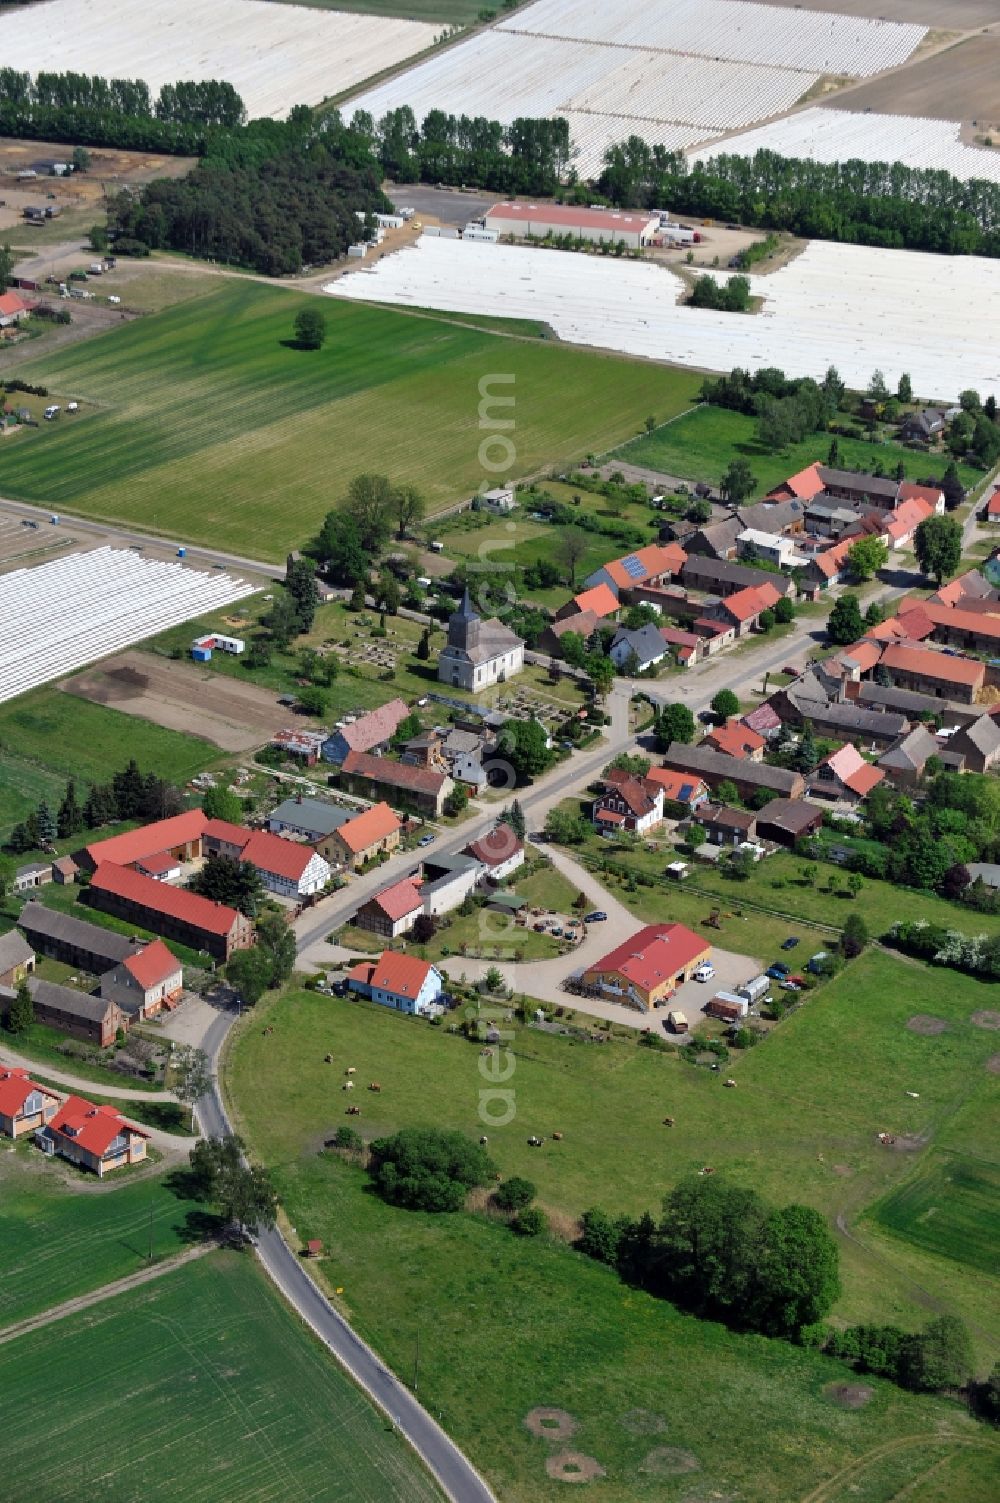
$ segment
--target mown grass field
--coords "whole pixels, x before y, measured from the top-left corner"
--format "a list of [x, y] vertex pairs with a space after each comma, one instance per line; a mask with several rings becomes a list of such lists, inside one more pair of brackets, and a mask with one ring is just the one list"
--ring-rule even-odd
[[998, 1247], [1000, 1243], [1000, 1164], [949, 1153], [932, 1153], [915, 1174], [872, 1209], [871, 1216], [882, 1228], [927, 1250], [992, 1275], [996, 1271]]
[[[515, 430], [501, 430], [517, 451], [508, 478], [621, 442], [636, 432], [650, 408], [665, 416], [688, 405], [698, 380], [687, 372], [603, 356], [540, 341], [518, 340], [390, 310], [325, 301], [328, 340], [320, 353], [290, 348], [296, 311], [317, 302], [243, 279], [230, 279], [217, 291], [25, 365], [24, 378], [43, 382], [55, 394], [93, 401], [102, 410], [73, 429], [39, 430], [3, 449], [0, 480], [4, 493], [92, 517], [115, 519], [177, 537], [278, 560], [309, 536], [356, 472], [375, 469], [420, 487], [431, 511], [473, 493], [486, 478], [479, 444], [492, 430], [480, 426], [480, 381], [493, 377], [492, 393], [515, 399], [515, 408], [493, 408], [493, 420], [514, 418]], [[486, 458], [498, 464], [496, 445]]]
[[0, 1328], [20, 1320], [147, 1266], [151, 1217], [153, 1256], [157, 1260], [177, 1253], [198, 1237], [187, 1216], [204, 1217], [202, 1209], [176, 1195], [160, 1175], [100, 1182], [58, 1159], [48, 1160], [29, 1142], [0, 1139], [0, 1244], [3, 1248], [3, 1276], [0, 1280]]
[[[746, 458], [757, 480], [757, 499], [789, 476], [817, 461], [826, 462], [831, 440], [828, 434], [814, 434], [777, 455], [760, 445], [755, 438], [755, 418], [714, 406], [705, 405], [647, 436], [638, 437], [614, 452], [613, 459], [688, 479], [717, 485], [731, 459]], [[881, 443], [838, 437], [841, 467], [870, 471], [877, 462], [890, 474], [901, 461], [910, 480], [943, 473], [951, 456], [924, 454], [891, 442]], [[983, 481], [983, 473], [960, 464], [959, 473], [966, 488]]]
[[[910, 1483], [909, 1499], [924, 1500], [920, 1479], [933, 1463], [962, 1467], [963, 1500], [987, 1503], [990, 1450], [971, 1463], [953, 1460], [957, 1435], [989, 1447], [956, 1406], [917, 1400], [876, 1381], [870, 1407], [849, 1414], [829, 1402], [828, 1385], [851, 1380], [841, 1365], [782, 1343], [739, 1337], [635, 1292], [555, 1239], [524, 1242], [486, 1215], [428, 1216], [390, 1209], [369, 1193], [364, 1171], [320, 1149], [324, 1139], [344, 1118], [337, 1078], [322, 1061], [325, 1051], [380, 1080], [382, 1094], [360, 1099], [366, 1137], [407, 1124], [445, 1124], [480, 1132], [478, 1047], [435, 1028], [382, 1014], [377, 1007], [294, 993], [268, 1009], [273, 1035], [247, 1024], [231, 1057], [228, 1079], [250, 1139], [273, 1169], [299, 1238], [323, 1237], [329, 1255], [319, 1271], [329, 1286], [342, 1286], [346, 1314], [400, 1374], [410, 1378], [419, 1337], [421, 1396], [508, 1499], [549, 1503], [564, 1490], [543, 1469], [548, 1448], [524, 1429], [524, 1415], [537, 1404], [565, 1408], [579, 1425], [570, 1445], [605, 1468], [598, 1495], [610, 1503], [719, 1496], [788, 1503], [849, 1466], [853, 1472], [828, 1498], [886, 1503]], [[898, 1180], [911, 1166], [874, 1145], [872, 1123], [905, 1121], [911, 1130], [945, 1116], [980, 1060], [989, 1040], [956, 1020], [971, 998], [956, 1003], [955, 1046], [948, 1057], [932, 1054], [941, 1042], [905, 1033], [899, 961], [873, 954], [749, 1055], [730, 1063], [740, 1088], [726, 1092], [719, 1077], [621, 1041], [594, 1047], [519, 1028], [514, 1042], [516, 1119], [508, 1128], [488, 1127], [489, 1148], [503, 1173], [524, 1172], [539, 1186], [540, 1200], [565, 1230], [582, 1205], [599, 1203], [610, 1209], [653, 1207], [675, 1177], [704, 1163], [777, 1199], [797, 1197], [832, 1213], [853, 1194]], [[860, 1253], [845, 1261], [845, 1318], [877, 1302], [877, 1317], [918, 1326], [928, 1314], [918, 1292], [883, 1262], [864, 1264]], [[679, 1460], [656, 1455], [665, 1447], [688, 1454], [695, 1469], [684, 1476], [657, 1471]], [[920, 1103], [908, 1101], [900, 1083], [917, 1072], [924, 1086]], [[258, 1088], [263, 1071], [275, 1087], [265, 1102]], [[541, 1151], [525, 1146], [533, 1131], [548, 1138]], [[665, 1110], [677, 1119], [672, 1133], [660, 1125]], [[973, 1296], [984, 1303], [981, 1277]]]
[[[231, 1055], [227, 1079], [250, 1140], [268, 1163], [285, 1173], [327, 1175], [314, 1165], [316, 1151], [343, 1119], [343, 1097], [324, 1055], [383, 1086], [379, 1097], [362, 1095], [360, 1127], [368, 1138], [404, 1125], [446, 1125], [477, 1136], [485, 1129], [501, 1172], [524, 1174], [538, 1185], [540, 1201], [566, 1224], [592, 1204], [632, 1214], [654, 1207], [677, 1177], [708, 1165], [778, 1201], [799, 1200], [849, 1220], [898, 1186], [918, 1164], [914, 1155], [881, 1148], [878, 1131], [937, 1142], [961, 1107], [972, 1123], [981, 1120], [997, 1083], [984, 1068], [997, 1040], [968, 1020], [993, 997], [989, 986], [873, 950], [810, 998], [753, 1051], [733, 1053], [725, 1070], [740, 1082], [737, 1090], [724, 1090], [721, 1076], [638, 1046], [635, 1034], [597, 1047], [518, 1027], [514, 1044], [516, 1117], [509, 1127], [484, 1129], [479, 1112], [484, 1081], [477, 1046], [445, 1031], [389, 1014], [375, 1005], [298, 992], [268, 1007], [274, 1034], [246, 1025]], [[873, 1286], [870, 1261], [857, 1246], [844, 1243], [842, 1316], [867, 1319], [872, 1309], [916, 1325], [923, 1310], [912, 1273], [895, 1277], [890, 1256]], [[947, 1295], [1000, 1341], [1000, 1310], [983, 1314], [982, 1281], [956, 1265]], [[948, 1021], [948, 1031], [936, 1038], [921, 1037], [905, 1026], [914, 1012], [932, 1012]], [[305, 1214], [293, 1189], [288, 1210], [303, 1236], [319, 1208], [312, 1203]], [[999, 1163], [1000, 1155], [988, 1142], [970, 1150]], [[276, 1087], [262, 1101], [257, 1083], [265, 1077]], [[548, 1140], [541, 1152], [527, 1145], [532, 1133]], [[676, 1118], [672, 1131], [662, 1125], [665, 1114]]]
[[57, 807], [65, 787], [65, 779], [56, 772], [17, 755], [8, 745], [0, 751], [0, 839], [5, 838], [13, 826], [23, 820], [44, 800]]
[[96, 1496], [117, 1503], [141, 1499], [154, 1503], [283, 1503], [294, 1496], [315, 1503], [438, 1503], [440, 1496], [406, 1446], [276, 1296], [251, 1255], [215, 1253], [168, 1274], [159, 1280], [0, 1347], [0, 1373], [5, 1395], [4, 1486], [7, 1497], [43, 1496], [49, 1503], [76, 1503]]

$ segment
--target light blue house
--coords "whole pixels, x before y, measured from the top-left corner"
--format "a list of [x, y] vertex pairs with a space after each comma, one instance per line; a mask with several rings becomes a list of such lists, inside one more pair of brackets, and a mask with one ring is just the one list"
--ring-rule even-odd
[[386, 949], [377, 961], [359, 963], [348, 973], [348, 985], [350, 989], [380, 1004], [411, 1015], [425, 1014], [430, 1006], [440, 998], [443, 985], [443, 976], [431, 963]]

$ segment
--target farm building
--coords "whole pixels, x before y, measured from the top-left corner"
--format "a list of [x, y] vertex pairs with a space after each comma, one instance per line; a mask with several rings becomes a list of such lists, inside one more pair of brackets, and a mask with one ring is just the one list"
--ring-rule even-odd
[[107, 1048], [114, 1042], [119, 1029], [127, 1029], [129, 1020], [118, 1004], [109, 999], [96, 996], [32, 976], [28, 980], [36, 1021], [101, 1048]]
[[885, 773], [865, 760], [852, 743], [846, 743], [822, 760], [812, 776], [809, 792], [812, 797], [831, 798], [853, 804], [861, 802], [885, 777]]
[[407, 877], [382, 889], [361, 905], [354, 918], [354, 923], [359, 927], [391, 939], [409, 932], [423, 910], [423, 899], [421, 895], [419, 879]]
[[165, 853], [175, 857], [178, 862], [186, 862], [202, 855], [202, 837], [208, 821], [206, 815], [199, 809], [192, 809], [180, 814], [98, 842], [94, 842], [85, 847], [86, 860], [92, 871], [104, 862], [112, 862], [121, 866], [133, 865], [142, 860]]
[[36, 1141], [46, 1154], [58, 1154], [102, 1177], [113, 1169], [140, 1162], [145, 1158], [146, 1146], [150, 1134], [126, 1120], [115, 1107], [109, 1104], [96, 1106], [81, 1097], [69, 1096], [50, 1121], [36, 1131]]
[[495, 882], [502, 882], [512, 875], [525, 861], [525, 853], [523, 843], [509, 824], [501, 821], [491, 832], [464, 847], [464, 854], [478, 861], [484, 869], [480, 876]]
[[270, 745], [288, 756], [294, 757], [307, 766], [314, 766], [319, 761], [327, 735], [321, 731], [300, 730], [295, 728], [286, 728], [278, 731], [271, 737]]
[[175, 1006], [182, 992], [183, 976], [181, 964], [161, 940], [155, 940], [101, 976], [100, 996], [116, 1003], [131, 1020], [153, 1017], [163, 1009]]
[[268, 817], [268, 828], [273, 833], [291, 835], [305, 840], [316, 846], [324, 856], [330, 857], [325, 844], [337, 829], [352, 818], [352, 810], [318, 799], [297, 795], [284, 801], [275, 808]]
[[341, 765], [341, 775], [344, 785], [365, 796], [388, 793], [399, 806], [409, 806], [419, 812], [440, 817], [445, 800], [454, 787], [453, 779], [445, 773], [424, 767], [418, 767], [352, 750]]
[[484, 619], [473, 609], [467, 588], [461, 606], [449, 619], [447, 643], [440, 653], [438, 664], [438, 681], [476, 693], [508, 679], [522, 670], [524, 663], [524, 641], [495, 617]]
[[36, 952], [93, 975], [100, 975], [118, 965], [142, 948], [141, 943], [117, 932], [88, 922], [69, 914], [60, 913], [36, 901], [28, 901], [21, 910], [18, 923]]
[[191, 892], [160, 883], [105, 860], [94, 874], [88, 890], [89, 900], [94, 907], [135, 923], [163, 937], [208, 953], [216, 960], [226, 961], [236, 949], [247, 948], [253, 943], [253, 926], [250, 920], [234, 909]]
[[757, 837], [757, 815], [749, 810], [739, 809], [715, 802], [701, 804], [695, 815], [695, 821], [703, 830], [708, 843], [717, 846], [739, 846]]
[[221, 651], [234, 656], [242, 654], [245, 649], [245, 640], [218, 633], [210, 633], [198, 637], [192, 642], [191, 655], [195, 661], [209, 661], [214, 651]]
[[427, 859], [423, 862], [421, 892], [425, 914], [437, 916], [455, 909], [472, 893], [482, 874], [482, 867], [477, 859], [464, 855], [455, 855]]
[[400, 820], [387, 803], [383, 801], [350, 818], [340, 825], [330, 838], [329, 846], [332, 857], [357, 869], [383, 852], [388, 854], [399, 846], [402, 828]]
[[394, 733], [409, 712], [403, 700], [396, 698], [351, 722], [340, 725], [324, 739], [322, 747], [322, 760], [341, 765], [351, 751], [378, 755], [388, 750]]
[[972, 704], [984, 684], [986, 669], [985, 664], [976, 660], [953, 656], [923, 648], [890, 643], [883, 653], [880, 666], [886, 671], [893, 685], [942, 698], [952, 698]]
[[29, 305], [14, 292], [9, 291], [0, 295], [0, 334], [16, 329], [18, 325], [29, 317], [30, 313]]
[[58, 1108], [59, 1098], [52, 1090], [33, 1081], [26, 1070], [19, 1068], [0, 1068], [0, 1132], [13, 1139], [42, 1127], [54, 1116]]
[[622, 596], [631, 600], [631, 592], [642, 586], [660, 587], [677, 577], [685, 566], [686, 556], [685, 550], [675, 543], [649, 545], [604, 565], [586, 578], [586, 591], [576, 598], [578, 607], [594, 609], [601, 614], [610, 614], [608, 596], [599, 588], [604, 584], [614, 601], [616, 610], [620, 605]]
[[923, 725], [918, 725], [904, 735], [880, 757], [878, 765], [890, 782], [899, 787], [909, 790], [916, 790], [922, 780], [927, 762], [933, 757], [940, 756], [941, 748], [932, 733]]
[[28, 941], [15, 928], [0, 937], [0, 987], [16, 988], [19, 982], [35, 968], [35, 953]]
[[571, 236], [576, 239], [596, 243], [620, 243], [635, 250], [651, 244], [659, 233], [659, 216], [644, 213], [630, 214], [608, 209], [596, 209], [547, 203], [541, 205], [514, 203], [504, 203], [492, 206], [483, 220], [483, 227], [517, 239]]
[[20, 894], [43, 885], [52, 879], [50, 864], [34, 862], [23, 865], [15, 870], [12, 887], [15, 893]]
[[716, 726], [707, 733], [702, 743], [728, 755], [756, 762], [763, 761], [766, 743], [764, 738], [737, 718], [733, 718], [721, 726]]
[[760, 838], [793, 848], [799, 840], [816, 834], [822, 826], [824, 815], [823, 809], [800, 798], [775, 798], [765, 805], [757, 815], [757, 831]]
[[310, 846], [283, 838], [268, 831], [257, 831], [251, 834], [241, 854], [241, 860], [254, 866], [267, 890], [280, 896], [299, 899], [311, 896], [324, 888], [331, 875], [330, 864]]
[[696, 967], [710, 958], [711, 946], [703, 938], [679, 923], [664, 923], [647, 926], [587, 968], [582, 975], [584, 984], [607, 996], [627, 1002], [648, 1011], [665, 1004], [681, 984], [689, 980]]
[[239, 860], [252, 833], [248, 828], [218, 819], [210, 819], [206, 823], [203, 835], [203, 852], [205, 856], [223, 856]]
[[348, 985], [350, 989], [382, 1005], [410, 1014], [423, 1014], [437, 1000], [442, 991], [443, 981], [441, 973], [432, 965], [415, 957], [385, 950], [377, 961], [359, 963], [348, 974]]
[[724, 781], [732, 781], [742, 799], [750, 796], [766, 788], [776, 795], [792, 798], [800, 797], [805, 790], [802, 775], [792, 770], [774, 767], [761, 763], [755, 763], [719, 752], [703, 745], [693, 746], [675, 742], [670, 744], [664, 759], [664, 766], [673, 771], [699, 777], [712, 789]]

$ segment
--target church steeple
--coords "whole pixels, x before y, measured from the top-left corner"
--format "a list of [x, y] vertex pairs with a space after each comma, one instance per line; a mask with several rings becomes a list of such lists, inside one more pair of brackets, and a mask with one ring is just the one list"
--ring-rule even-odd
[[468, 589], [466, 585], [461, 606], [449, 619], [448, 634], [449, 645], [464, 651], [468, 651], [478, 647], [480, 638], [481, 618], [473, 607]]

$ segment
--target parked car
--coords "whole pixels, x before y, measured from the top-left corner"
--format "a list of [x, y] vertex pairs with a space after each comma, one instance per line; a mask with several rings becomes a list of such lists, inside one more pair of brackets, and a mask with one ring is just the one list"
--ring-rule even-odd
[[591, 923], [607, 921], [607, 916], [606, 912], [600, 911], [595, 911], [585, 915], [584, 923]]
[[799, 936], [791, 935], [782, 943], [781, 948], [784, 951], [789, 951], [795, 948], [800, 942]]
[[790, 971], [790, 967], [780, 962], [776, 962], [765, 971], [766, 976], [779, 981], [785, 979], [788, 975]]
[[800, 993], [802, 989], [799, 983], [790, 980], [786, 980], [779, 983], [780, 989], [787, 992]]
[[692, 974], [693, 979], [699, 982], [705, 982], [711, 979], [715, 976], [715, 968], [711, 963], [706, 961], [698, 965]]

